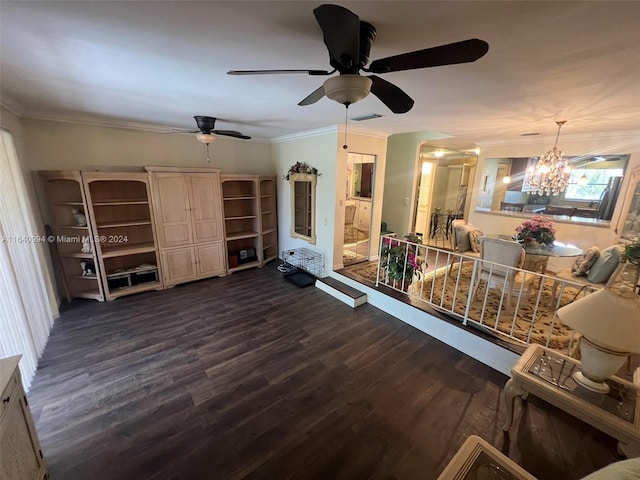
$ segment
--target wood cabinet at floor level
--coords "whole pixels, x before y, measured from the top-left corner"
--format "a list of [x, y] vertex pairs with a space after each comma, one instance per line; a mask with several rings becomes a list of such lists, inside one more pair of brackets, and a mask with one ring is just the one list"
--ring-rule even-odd
[[42, 480], [48, 478], [47, 466], [42, 453], [35, 427], [23, 388], [18, 365], [21, 355], [0, 360], [0, 389], [2, 401], [0, 405], [0, 478], [10, 480]]
[[165, 285], [173, 285], [202, 278], [226, 275], [224, 251], [219, 169], [199, 168], [146, 167], [151, 175], [154, 204], [154, 210], [160, 247]]

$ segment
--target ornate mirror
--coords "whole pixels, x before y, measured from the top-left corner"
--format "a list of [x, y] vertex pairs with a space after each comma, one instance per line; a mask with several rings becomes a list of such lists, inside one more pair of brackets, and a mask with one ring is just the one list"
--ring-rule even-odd
[[290, 173], [289, 178], [291, 193], [291, 227], [290, 234], [292, 238], [299, 238], [307, 241], [312, 244], [316, 244], [316, 231], [315, 227], [316, 207], [316, 187], [317, 175], [304, 173]]

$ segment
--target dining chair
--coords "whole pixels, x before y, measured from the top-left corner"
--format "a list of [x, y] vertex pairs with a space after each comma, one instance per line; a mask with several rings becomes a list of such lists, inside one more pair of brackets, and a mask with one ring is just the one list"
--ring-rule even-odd
[[513, 241], [486, 237], [481, 239], [479, 268], [473, 289], [472, 298], [475, 301], [481, 283], [485, 281], [487, 290], [493, 285], [500, 288], [502, 293], [507, 295], [507, 305], [512, 307], [512, 296], [519, 293], [522, 287], [526, 287], [528, 297], [535, 276], [530, 273], [518, 271], [523, 265], [525, 253], [521, 245]]

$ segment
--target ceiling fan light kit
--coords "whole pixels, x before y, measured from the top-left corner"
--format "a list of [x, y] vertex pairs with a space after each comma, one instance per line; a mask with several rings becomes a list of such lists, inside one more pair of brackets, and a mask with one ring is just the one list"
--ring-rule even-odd
[[313, 13], [323, 33], [323, 40], [329, 54], [329, 62], [334, 71], [320, 70], [231, 70], [226, 73], [233, 75], [286, 74], [331, 75], [337, 71], [339, 76], [329, 78], [325, 83], [297, 104], [301, 106], [311, 105], [325, 96], [348, 107], [372, 93], [394, 113], [406, 113], [413, 107], [414, 101], [399, 87], [375, 75], [361, 76], [360, 71], [376, 74], [380, 74], [454, 64], [473, 62], [485, 55], [489, 48], [487, 42], [476, 38], [405, 53], [372, 61], [368, 68], [370, 49], [376, 37], [376, 29], [372, 24], [360, 20], [357, 15], [340, 5], [324, 4], [314, 9]]
[[198, 141], [207, 145], [214, 142], [215, 141], [217, 137], [215, 135], [208, 133], [201, 133], [196, 136], [196, 137]]
[[366, 97], [369, 93], [371, 88], [372, 82], [371, 78], [353, 74], [347, 74], [327, 79], [324, 83], [324, 92], [327, 97], [343, 105], [348, 106]]

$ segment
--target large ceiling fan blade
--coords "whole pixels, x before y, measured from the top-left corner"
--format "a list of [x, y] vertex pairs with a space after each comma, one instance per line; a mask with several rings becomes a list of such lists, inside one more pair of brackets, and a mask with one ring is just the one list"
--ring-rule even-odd
[[236, 131], [226, 130], [212, 130], [211, 133], [215, 135], [219, 135], [226, 136], [243, 139], [251, 139], [251, 137]]
[[324, 86], [322, 85], [304, 99], [297, 104], [300, 106], [305, 106], [310, 105], [315, 103], [321, 99], [325, 96]]
[[414, 106], [414, 100], [405, 93], [405, 92], [395, 85], [375, 75], [368, 76], [372, 81], [370, 92], [380, 99], [393, 113], [406, 113]]
[[478, 39], [471, 39], [462, 41], [430, 48], [389, 57], [376, 60], [371, 63], [367, 71], [374, 73], [384, 73], [462, 63], [473, 62], [485, 55], [489, 48], [488, 42]]
[[322, 70], [280, 69], [275, 69], [273, 70], [229, 70], [226, 74], [233, 75], [259, 75], [282, 74], [306, 74], [314, 76], [330, 75], [336, 71], [334, 70], [330, 72], [326, 70]]
[[324, 37], [324, 42], [329, 52], [331, 65], [340, 71], [340, 67], [351, 68], [357, 66], [359, 62], [360, 30], [360, 22], [359, 17], [347, 9], [338, 5], [324, 4], [314, 9], [313, 12], [322, 30]]

